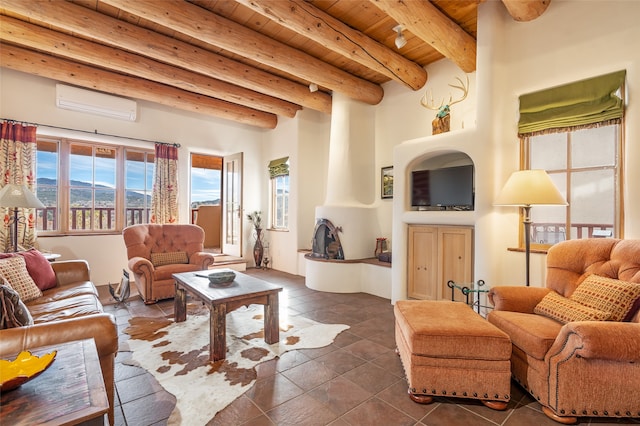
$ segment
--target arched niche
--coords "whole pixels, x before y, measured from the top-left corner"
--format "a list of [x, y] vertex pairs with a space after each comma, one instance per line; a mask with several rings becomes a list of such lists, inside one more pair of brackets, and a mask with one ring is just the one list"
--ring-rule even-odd
[[[408, 193], [406, 210], [419, 210], [412, 205], [412, 175], [414, 171], [431, 170], [443, 169], [461, 166], [474, 165], [472, 158], [465, 153], [460, 151], [451, 150], [449, 151], [440, 151], [430, 152], [416, 158], [408, 165], [407, 172]], [[475, 193], [475, 167], [474, 169], [474, 175], [471, 182], [473, 193]]]

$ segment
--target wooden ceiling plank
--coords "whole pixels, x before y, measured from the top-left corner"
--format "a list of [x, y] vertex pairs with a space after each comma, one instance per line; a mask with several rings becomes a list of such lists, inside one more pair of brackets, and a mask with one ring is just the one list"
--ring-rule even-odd
[[383, 92], [381, 86], [369, 82], [341, 70], [303, 52], [254, 31], [202, 8], [186, 2], [172, 2], [152, 0], [137, 0], [133, 2], [126, 0], [101, 0], [109, 4], [115, 6], [183, 33], [202, 40], [212, 45], [221, 47], [226, 50], [266, 64], [340, 93], [352, 99], [373, 105], [377, 104], [382, 100]]
[[428, 1], [380, 0], [369, 0], [412, 33], [437, 50], [467, 73], [475, 71], [476, 67], [476, 40], [434, 6]]
[[502, 0], [508, 12], [514, 20], [522, 22], [530, 21], [536, 19], [544, 13], [552, 0]]
[[284, 26], [318, 43], [343, 56], [404, 85], [413, 90], [417, 90], [423, 87], [427, 80], [426, 70], [419, 65], [407, 59], [390, 49], [349, 26], [305, 1], [297, 0], [290, 0], [286, 2], [279, 0], [234, 0], [239, 3]]
[[3, 67], [87, 88], [121, 96], [140, 99], [182, 110], [221, 118], [256, 127], [267, 129], [274, 129], [277, 124], [277, 116], [272, 114], [196, 94], [140, 78], [123, 75], [80, 64], [4, 43], [0, 43], [0, 59]]
[[132, 75], [208, 96], [260, 110], [289, 117], [294, 117], [300, 106], [234, 85], [145, 58], [138, 55], [63, 34], [12, 18], [0, 16], [0, 38], [5, 41], [25, 47], [108, 69], [118, 72]]
[[101, 14], [86, 8], [64, 1], [55, 2], [10, 0], [2, 0], [3, 14], [10, 15], [60, 31], [71, 32], [80, 36], [100, 43], [109, 45], [230, 83], [291, 102], [308, 108], [327, 113], [331, 113], [331, 96], [323, 92], [310, 93], [308, 86], [288, 80], [197, 47]]

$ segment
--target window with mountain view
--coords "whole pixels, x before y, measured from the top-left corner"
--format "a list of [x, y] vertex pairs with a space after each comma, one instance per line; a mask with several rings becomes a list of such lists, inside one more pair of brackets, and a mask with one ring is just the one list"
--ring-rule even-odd
[[148, 223], [153, 179], [154, 154], [152, 150], [134, 149], [116, 145], [99, 144], [74, 140], [43, 138], [38, 139], [36, 161], [36, 194], [45, 205], [45, 209], [37, 209], [37, 230], [43, 234], [52, 233], [120, 232], [125, 226], [137, 223]]

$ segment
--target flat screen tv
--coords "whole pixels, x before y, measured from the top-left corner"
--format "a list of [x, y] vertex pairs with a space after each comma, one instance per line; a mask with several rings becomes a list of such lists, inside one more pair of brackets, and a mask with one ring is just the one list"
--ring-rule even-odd
[[429, 170], [412, 171], [411, 202], [413, 207], [426, 210], [473, 210], [474, 206], [474, 165], [467, 165], [463, 166], [451, 167]]

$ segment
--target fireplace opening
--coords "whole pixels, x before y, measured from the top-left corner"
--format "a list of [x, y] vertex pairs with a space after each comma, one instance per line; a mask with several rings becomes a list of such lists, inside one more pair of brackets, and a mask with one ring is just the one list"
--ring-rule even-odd
[[338, 234], [343, 229], [340, 227], [336, 227], [327, 219], [318, 219], [314, 230], [312, 242], [312, 250], [311, 257], [315, 258], [319, 258], [340, 260], [344, 260], [344, 255]]

